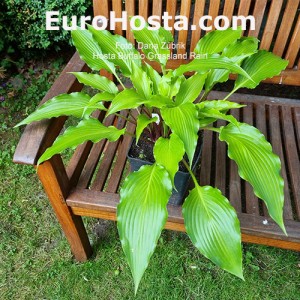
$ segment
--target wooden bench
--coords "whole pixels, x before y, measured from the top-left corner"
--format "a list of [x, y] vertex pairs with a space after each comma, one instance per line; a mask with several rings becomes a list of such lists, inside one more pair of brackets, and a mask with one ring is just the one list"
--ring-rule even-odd
[[[225, 143], [220, 143], [213, 132], [205, 132], [201, 166], [197, 176], [200, 176], [200, 183], [216, 186], [228, 197], [237, 211], [241, 224], [243, 241], [296, 250], [300, 251], [300, 165], [299, 161], [300, 139], [300, 101], [276, 98], [274, 94], [269, 97], [235, 94], [231, 99], [248, 105], [239, 112], [235, 112], [235, 116], [241, 120], [255, 125], [265, 134], [282, 161], [282, 172], [285, 182], [285, 195], [284, 218], [288, 236], [284, 235], [276, 224], [270, 219], [262, 202], [255, 197], [251, 187], [238, 177], [236, 164], [227, 158]], [[67, 166], [64, 166], [61, 156], [57, 155], [48, 161], [39, 166], [37, 172], [77, 261], [84, 261], [91, 255], [92, 251], [87, 234], [80, 216], [87, 216], [111, 220], [116, 220], [116, 209], [119, 199], [118, 190], [123, 174], [127, 172], [126, 155], [132, 138], [127, 136], [119, 141], [113, 143], [102, 141], [96, 144], [88, 142], [78, 147]], [[94, 0], [94, 14], [108, 16], [110, 10], [114, 10], [117, 16], [121, 16], [121, 10], [127, 10], [129, 15], [161, 15], [163, 11], [168, 11], [170, 15], [180, 14], [189, 17], [195, 24], [202, 15], [226, 15], [230, 20], [233, 15], [253, 15], [257, 21], [255, 30], [245, 31], [246, 35], [257, 36], [261, 41], [260, 48], [269, 50], [289, 60], [289, 66], [281, 75], [268, 80], [268, 82], [300, 86], [300, 63], [299, 56], [300, 34], [299, 0], [260, 0], [220, 1], [190, 0], [182, 1], [170, 0], [164, 1], [128, 0], [124, 3], [120, 0]], [[63, 127], [66, 118], [58, 118], [35, 123], [26, 127], [14, 155], [14, 162], [35, 166], [40, 155], [52, 143]], [[43, 102], [61, 93], [67, 93], [81, 90], [82, 86], [67, 72], [88, 70], [76, 53], [44, 98]], [[169, 217], [165, 228], [185, 232], [180, 206], [168, 205]], [[192, 50], [197, 41], [205, 32], [198, 29], [190, 32], [180, 30], [177, 40]], [[125, 124], [123, 119], [111, 117], [105, 120], [106, 125], [113, 124], [119, 127], [127, 126], [128, 131], [134, 132], [135, 128], [130, 124]], [[130, 41], [135, 42], [131, 31], [123, 31], [118, 25], [115, 32], [126, 36]], [[214, 99], [223, 99], [224, 93], [214, 92], [209, 96]], [[170, 61], [168, 66], [174, 68], [183, 61]], [[98, 113], [99, 120], [104, 118], [103, 113]]]

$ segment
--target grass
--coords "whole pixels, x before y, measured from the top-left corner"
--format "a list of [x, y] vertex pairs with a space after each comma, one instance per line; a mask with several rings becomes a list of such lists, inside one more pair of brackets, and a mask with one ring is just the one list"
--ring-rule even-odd
[[22, 89], [18, 89], [9, 82], [0, 95], [14, 95], [1, 103], [0, 156], [0, 299], [113, 299], [245, 299], [300, 299], [300, 253], [268, 247], [243, 244], [245, 282], [219, 269], [202, 256], [193, 246], [185, 234], [168, 231], [164, 231], [140, 286], [137, 296], [134, 297], [132, 279], [121, 248], [114, 222], [84, 219], [94, 250], [94, 256], [86, 263], [78, 263], [73, 259], [67, 242], [63, 235], [32, 167], [12, 164], [12, 155], [22, 130], [11, 128], [14, 124], [32, 110], [41, 96], [45, 93], [57, 71], [52, 65], [52, 73], [41, 70], [35, 71], [31, 79], [27, 79], [28, 71], [18, 77], [22, 82]]

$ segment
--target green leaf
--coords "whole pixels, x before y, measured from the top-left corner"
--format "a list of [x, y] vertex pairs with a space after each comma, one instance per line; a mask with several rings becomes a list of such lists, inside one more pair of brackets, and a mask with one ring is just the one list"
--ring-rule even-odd
[[179, 163], [183, 158], [185, 152], [183, 143], [181, 139], [175, 134], [171, 134], [170, 138], [166, 138], [160, 137], [156, 142], [153, 150], [155, 159], [157, 163], [162, 165], [168, 172], [170, 176], [173, 185], [174, 187], [174, 178], [179, 168]]
[[184, 202], [182, 210], [186, 231], [196, 248], [206, 257], [223, 269], [243, 279], [242, 264], [242, 255], [241, 242], [240, 225], [235, 211], [227, 199], [223, 196], [219, 190], [210, 186], [200, 187], [197, 183], [196, 186], [191, 192]]
[[134, 89], [126, 89], [121, 92], [113, 99], [107, 115], [110, 115], [117, 112], [125, 109], [129, 109], [136, 108], [145, 102], [146, 102], [146, 99], [142, 98]]
[[242, 74], [243, 75], [251, 80], [251, 78], [243, 69], [228, 58], [214, 55], [213, 57], [209, 57], [205, 59], [195, 59], [189, 63], [181, 66], [175, 70], [174, 69], [174, 74], [178, 76], [184, 73], [194, 71], [198, 72], [202, 72], [202, 73], [211, 69], [225, 69], [229, 70], [234, 73]]
[[117, 95], [106, 92], [101, 92], [103, 93], [98, 93], [92, 97], [89, 103], [89, 105], [92, 104], [96, 103], [100, 101], [112, 101], [116, 96]]
[[[156, 61], [162, 65], [165, 66], [167, 62], [170, 52], [169, 48], [167, 47], [167, 43], [170, 42], [171, 36], [167, 31], [162, 29], [158, 30], [150, 30], [147, 28], [149, 24], [145, 24], [145, 28], [137, 30], [132, 30], [135, 38], [138, 42], [143, 44], [142, 50], [149, 60]], [[140, 26], [140, 21], [136, 19], [136, 26]], [[173, 36], [172, 39], [173, 41]]]
[[15, 126], [19, 126], [31, 123], [31, 122], [54, 117], [65, 116], [74, 116], [78, 118], [82, 117], [88, 106], [90, 99], [91, 99], [89, 95], [79, 92], [81, 93], [75, 92], [77, 93], [66, 94], [62, 94], [51, 99], [46, 102], [42, 105], [35, 111], [22, 121]]
[[150, 119], [146, 116], [142, 114], [140, 114], [137, 119], [136, 134], [136, 144], [137, 144], [140, 137], [145, 128], [150, 124], [154, 122], [158, 121], [158, 117], [154, 117]]
[[241, 37], [242, 31], [241, 27], [239, 27], [239, 28], [235, 30], [231, 28], [229, 28], [226, 30], [218, 30], [212, 31], [207, 34], [202, 38], [200, 39], [195, 48], [194, 51], [197, 54], [212, 54], [221, 52], [226, 46], [231, 44]]
[[107, 139], [110, 141], [115, 141], [119, 139], [121, 135], [125, 134], [125, 129], [119, 130], [113, 126], [106, 127], [97, 119], [90, 118], [82, 120], [76, 127], [70, 127], [61, 135], [57, 137], [52, 146], [47, 149], [43, 154], [38, 161], [38, 165], [39, 164], [49, 159], [54, 155], [60, 153], [64, 150], [68, 148], [73, 148], [87, 141], [98, 142], [102, 139]]
[[203, 87], [205, 80], [207, 76], [207, 72], [202, 74], [196, 74], [192, 76], [181, 84], [179, 91], [175, 99], [175, 103], [178, 105], [188, 102], [193, 102], [199, 95]]
[[143, 98], [148, 99], [149, 99], [152, 94], [151, 88], [152, 82], [145, 71], [138, 66], [133, 62], [132, 65], [132, 73], [130, 77], [131, 80], [133, 85], [137, 91]]
[[155, 164], [151, 166], [143, 166], [136, 172], [131, 173], [125, 181], [120, 193], [120, 203], [117, 208], [117, 221], [119, 234], [123, 250], [125, 254], [133, 276], [135, 285], [135, 292], [137, 291], [140, 281], [154, 251], [161, 232], [165, 225], [167, 218], [167, 203], [171, 193], [172, 185], [167, 171], [161, 166]]
[[130, 76], [132, 72], [132, 62], [134, 62], [137, 66], [141, 66], [141, 60], [139, 52], [135, 48], [133, 44], [123, 37], [119, 35], [115, 34], [111, 34], [108, 30], [97, 30], [92, 26], [88, 25], [88, 29], [92, 34], [94, 38], [98, 43], [103, 53], [108, 56], [108, 60], [112, 62], [117, 66], [119, 66], [124, 76]]
[[257, 51], [258, 47], [258, 43], [259, 41], [257, 38], [253, 37], [243, 37], [233, 43], [229, 44], [223, 51], [221, 55], [230, 58], [238, 57], [248, 54], [253, 54]]
[[[258, 39], [251, 37], [242, 37], [242, 38], [229, 45], [224, 49], [222, 53], [222, 57], [227, 57], [231, 59], [236, 64], [240, 65], [243, 60], [247, 57], [253, 54], [257, 51], [258, 43]], [[210, 91], [217, 82], [221, 83], [222, 82], [226, 82], [229, 78], [230, 71], [222, 69], [215, 69], [210, 71], [206, 79], [205, 84], [205, 88], [206, 92]]]
[[148, 76], [151, 80], [153, 84], [153, 90], [155, 94], [158, 94], [159, 92], [158, 87], [161, 80], [161, 76], [159, 74], [156, 70], [152, 68], [152, 66], [146, 63], [144, 65], [143, 63], [143, 68], [146, 72]]
[[[205, 109], [199, 110], [199, 114], [198, 114], [200, 119], [202, 118], [207, 119], [205, 118], [210, 118], [224, 120], [233, 124], [238, 127], [239, 126], [239, 122], [231, 115], [227, 115], [223, 113], [216, 109], [210, 108], [212, 109], [208, 109], [204, 108]], [[201, 124], [202, 126], [202, 123]]]
[[245, 87], [253, 89], [263, 80], [280, 74], [281, 71], [285, 69], [288, 64], [288, 61], [283, 59], [279, 57], [270, 52], [264, 50], [260, 50], [248, 58], [245, 59], [241, 67], [252, 77], [252, 81], [245, 77], [240, 74], [237, 79], [235, 83], [233, 92], [240, 88]]
[[118, 93], [118, 89], [116, 85], [110, 80], [107, 77], [98, 75], [99, 74], [93, 74], [85, 72], [71, 72], [78, 80], [79, 82], [92, 87], [99, 90], [109, 92], [107, 93], [116, 94]]
[[174, 133], [183, 141], [185, 149], [189, 159], [190, 165], [192, 164], [193, 159], [198, 138], [199, 122], [197, 117], [198, 115], [197, 109], [195, 105], [191, 103], [185, 103], [173, 108], [162, 108], [161, 111], [162, 116], [165, 122], [171, 129], [173, 133]]
[[81, 59], [93, 70], [98, 71], [104, 69], [108, 71], [113, 74], [115, 74], [115, 68], [113, 64], [103, 57], [101, 49], [98, 44], [94, 39], [91, 33], [87, 30], [82, 30], [78, 29], [76, 30], [72, 30], [71, 33], [73, 42], [79, 54]]
[[239, 171], [239, 175], [250, 183], [253, 187], [255, 195], [263, 200], [266, 204], [270, 215], [281, 228], [285, 232], [283, 221], [284, 187], [284, 182], [280, 174], [281, 165], [279, 157], [272, 152], [272, 147], [266, 140], [264, 136], [259, 130], [252, 126], [244, 123], [240, 123], [239, 128], [230, 124], [222, 128], [219, 137], [221, 141], [225, 141], [228, 145], [228, 156], [237, 163]]
[[159, 95], [155, 95], [150, 98], [146, 103], [145, 101], [145, 105], [152, 107], [162, 108], [166, 106], [170, 107], [174, 106], [174, 102], [169, 98], [165, 96]]
[[216, 109], [220, 111], [226, 112], [231, 109], [244, 107], [247, 105], [242, 105], [238, 103], [226, 100], [207, 100], [200, 103], [197, 103], [196, 106], [199, 110], [204, 109]]

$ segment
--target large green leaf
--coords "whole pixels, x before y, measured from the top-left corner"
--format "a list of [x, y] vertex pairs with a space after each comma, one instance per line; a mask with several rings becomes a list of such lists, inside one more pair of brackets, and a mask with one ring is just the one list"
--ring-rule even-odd
[[145, 128], [150, 124], [158, 121], [158, 117], [156, 116], [150, 119], [145, 115], [144, 114], [140, 114], [137, 119], [136, 134], [136, 144], [137, 144], [140, 137]]
[[133, 62], [132, 65], [132, 73], [130, 77], [131, 80], [133, 85], [137, 91], [143, 98], [148, 99], [149, 99], [152, 94], [152, 92], [151, 88], [152, 82], [145, 71]]
[[206, 257], [225, 270], [243, 279], [242, 264], [242, 255], [241, 242], [240, 225], [235, 211], [227, 199], [223, 196], [219, 190], [210, 186], [200, 187], [197, 183], [196, 186], [191, 192], [184, 202], [182, 210], [186, 231], [196, 248]]
[[[243, 60], [247, 57], [253, 54], [257, 51], [258, 44], [258, 40], [253, 37], [242, 37], [242, 38], [229, 45], [223, 50], [222, 55], [224, 57], [230, 58], [236, 64], [240, 65]], [[230, 71], [223, 69], [215, 69], [210, 71], [206, 79], [205, 84], [205, 90], [210, 91], [217, 82], [221, 83], [227, 81], [229, 78]]]
[[[205, 108], [200, 110], [198, 115], [200, 120], [202, 119], [211, 118], [215, 119], [224, 120], [233, 124], [238, 127], [239, 125], [239, 123], [232, 115], [228, 115], [223, 113], [216, 109], [210, 108]], [[203, 123], [200, 123], [200, 127], [202, 124]]]
[[64, 150], [68, 148], [73, 148], [87, 141], [98, 142], [102, 139], [107, 139], [110, 141], [115, 141], [119, 139], [121, 135], [125, 134], [125, 129], [119, 130], [113, 126], [106, 127], [97, 119], [90, 118], [81, 121], [76, 127], [71, 126], [60, 136], [57, 137], [52, 146], [47, 149], [39, 159], [38, 164], [39, 164], [49, 159], [54, 155], [60, 153]]
[[153, 95], [150, 99], [145, 102], [145, 105], [150, 107], [154, 107], [161, 108], [166, 106], [170, 107], [174, 106], [174, 102], [169, 98], [165, 96], [162, 96], [158, 94], [157, 95]]
[[189, 63], [184, 65], [182, 65], [174, 71], [174, 74], [178, 76], [184, 73], [194, 71], [199, 72], [203, 72], [207, 71], [211, 69], [225, 69], [229, 70], [234, 73], [242, 74], [243, 75], [251, 80], [251, 78], [243, 69], [228, 58], [214, 55], [213, 57], [209, 57], [204, 59], [195, 59]]
[[[229, 109], [240, 108], [245, 106], [246, 105], [241, 105], [238, 103], [225, 100], [208, 100], [196, 104], [196, 106], [199, 112], [199, 116], [200, 128], [203, 128], [214, 122], [218, 119], [222, 119]], [[207, 116], [201, 115], [201, 112], [205, 112], [210, 111], [211, 109], [213, 114], [208, 114]], [[231, 119], [226, 121], [231, 121], [235, 122], [234, 119]], [[228, 116], [225, 115], [227, 119]]]
[[[156, 61], [162, 65], [165, 66], [170, 55], [170, 51], [168, 47], [167, 48], [167, 44], [171, 39], [171, 34], [167, 32], [167, 31], [163, 29], [157, 30], [149, 30], [146, 23], [144, 28], [137, 30], [132, 30], [135, 38], [142, 46], [141, 49], [145, 54], [149, 60]], [[140, 21], [136, 19], [136, 26], [140, 26]]]
[[202, 74], [196, 74], [192, 76], [181, 84], [178, 94], [176, 95], [175, 102], [177, 105], [188, 102], [193, 102], [199, 95], [203, 87], [205, 80], [207, 76], [207, 72]]
[[230, 124], [222, 128], [220, 134], [220, 140], [225, 141], [228, 145], [228, 156], [237, 163], [239, 171], [239, 175], [253, 186], [254, 193], [265, 202], [270, 215], [281, 228], [285, 232], [283, 221], [284, 186], [284, 182], [280, 174], [281, 165], [279, 157], [272, 152], [272, 147], [266, 140], [264, 136], [259, 130], [252, 126], [244, 123], [240, 123], [239, 127]]
[[212, 31], [207, 34], [202, 38], [201, 38], [197, 44], [195, 49], [194, 50], [195, 53], [200, 54], [212, 54], [221, 52], [228, 45], [233, 43], [238, 39], [241, 37], [242, 31], [240, 26], [239, 28], [235, 30], [231, 28], [229, 28], [226, 30], [218, 30]]
[[42, 105], [35, 111], [22, 121], [15, 126], [19, 126], [31, 123], [31, 122], [54, 117], [65, 116], [74, 116], [80, 118], [85, 114], [90, 113], [98, 108], [99, 109], [103, 109], [104, 107], [102, 103], [95, 103], [89, 106], [91, 98], [90, 96], [84, 93], [78, 92], [68, 94], [62, 94], [55, 97], [49, 100]]
[[144, 65], [143, 63], [143, 68], [146, 72], [148, 76], [151, 80], [153, 84], [153, 90], [155, 94], [159, 93], [158, 86], [161, 79], [161, 77], [158, 72], [154, 69], [153, 70], [152, 66], [146, 63]]
[[135, 291], [137, 291], [139, 283], [154, 251], [159, 237], [167, 219], [167, 203], [171, 193], [172, 185], [167, 171], [161, 166], [154, 164], [154, 165], [141, 167], [139, 171], [131, 173], [125, 181], [120, 193], [120, 203], [117, 208], [117, 221], [119, 234], [122, 246], [131, 270], [134, 279], [135, 287]]
[[145, 102], [146, 102], [146, 99], [142, 98], [134, 89], [126, 89], [121, 92], [113, 99], [110, 107], [108, 111], [108, 115], [112, 114], [125, 109], [129, 109], [136, 108]]
[[78, 80], [79, 82], [92, 87], [99, 90], [108, 92], [109, 93], [114, 94], [118, 93], [118, 89], [114, 82], [113, 82], [106, 77], [105, 76], [101, 76], [97, 74], [93, 74], [85, 72], [71, 72]]
[[112, 62], [117, 66], [119, 66], [122, 71], [123, 75], [128, 76], [132, 73], [132, 62], [134, 62], [137, 66], [141, 66], [141, 60], [139, 52], [135, 48], [133, 44], [123, 37], [116, 34], [112, 35], [109, 31], [105, 30], [97, 30], [92, 26], [88, 25], [88, 29], [92, 34], [94, 38], [98, 43], [103, 53], [107, 55], [107, 59]]
[[185, 103], [173, 108], [168, 108], [166, 107], [161, 109], [161, 113], [164, 120], [167, 125], [171, 128], [172, 132], [176, 134], [184, 143], [185, 150], [188, 156], [190, 165], [192, 164], [193, 159], [198, 138], [199, 122], [197, 118], [198, 114], [196, 106], [192, 103]]
[[240, 74], [237, 79], [235, 83], [234, 91], [240, 88], [245, 87], [253, 89], [263, 80], [280, 74], [281, 71], [285, 69], [288, 64], [288, 61], [281, 58], [277, 56], [270, 52], [264, 50], [260, 50], [248, 58], [246, 58], [242, 64], [242, 68], [252, 77], [252, 81], [245, 77]]
[[223, 112], [227, 112], [229, 109], [240, 108], [245, 106], [238, 103], [226, 100], [207, 100], [200, 103], [196, 104], [196, 107], [200, 110], [205, 108], [206, 109], [216, 109]]
[[175, 175], [179, 168], [179, 163], [182, 159], [184, 155], [185, 151], [184, 149], [184, 145], [181, 139], [175, 134], [171, 134], [170, 138], [166, 138], [160, 137], [156, 142], [153, 149], [156, 162], [164, 166], [169, 173], [171, 179], [174, 186], [174, 179]]
[[79, 54], [81, 59], [93, 70], [98, 71], [104, 69], [114, 74], [115, 74], [115, 66], [104, 57], [101, 49], [98, 44], [94, 39], [91, 33], [87, 30], [82, 30], [78, 29], [76, 30], [72, 30], [71, 33], [73, 42]]

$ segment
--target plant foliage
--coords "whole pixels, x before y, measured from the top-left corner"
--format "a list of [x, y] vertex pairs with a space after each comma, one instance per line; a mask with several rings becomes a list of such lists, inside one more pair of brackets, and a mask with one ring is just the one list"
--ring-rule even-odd
[[[113, 126], [107, 127], [91, 115], [96, 109], [107, 111], [106, 116], [116, 114], [120, 116], [119, 111], [134, 109], [140, 113], [137, 118], [129, 114], [129, 121], [136, 124], [136, 138], [140, 139], [143, 132], [148, 132], [148, 137], [154, 144], [154, 153], [155, 163], [130, 174], [125, 181], [120, 191], [120, 203], [117, 210], [118, 228], [122, 246], [133, 275], [136, 291], [167, 219], [167, 205], [172, 189], [179, 162], [183, 162], [193, 178], [195, 188], [191, 190], [183, 205], [183, 215], [187, 233], [195, 246], [205, 256], [222, 268], [243, 279], [240, 225], [235, 210], [217, 188], [209, 186], [200, 186], [190, 168], [192, 163], [198, 138], [199, 130], [212, 130], [218, 133], [220, 140], [228, 143], [228, 156], [237, 163], [240, 176], [252, 185], [255, 194], [265, 202], [272, 218], [285, 231], [282, 215], [283, 211], [283, 180], [280, 175], [280, 159], [272, 152], [272, 148], [259, 130], [245, 123], [241, 123], [228, 113], [232, 109], [237, 109], [244, 106], [227, 100], [206, 100], [206, 96], [216, 83], [226, 81], [231, 73], [238, 74], [233, 92], [241, 87], [253, 88], [263, 79], [277, 75], [287, 66], [287, 62], [271, 53], [257, 49], [258, 45], [257, 39], [250, 37], [242, 37], [241, 29], [210, 32], [198, 42], [195, 52], [204, 56], [193, 60], [173, 70], [167, 69], [167, 62], [171, 51], [162, 47], [163, 43], [172, 41], [172, 35], [165, 30], [151, 31], [146, 27], [142, 30], [133, 32], [137, 41], [151, 45], [159, 45], [144, 51], [148, 59], [160, 64], [161, 74], [149, 64], [145, 63], [133, 45], [123, 37], [114, 35], [107, 31], [98, 31], [89, 25], [88, 30], [77, 30], [72, 32], [74, 43], [82, 59], [94, 70], [104, 69], [114, 74], [123, 88], [119, 90], [113, 82], [97, 74], [79, 72], [73, 73], [79, 81], [97, 90], [98, 94], [94, 97], [81, 93], [57, 96], [45, 103], [18, 125], [26, 124], [46, 118], [71, 115], [80, 119], [79, 124], [66, 130], [40, 158], [39, 164], [68, 147], [74, 147], [88, 140], [96, 142], [102, 139], [114, 141], [128, 132], [124, 129], [120, 130]], [[117, 69], [132, 81], [132, 87], [126, 88], [118, 76]], [[216, 120], [224, 120], [230, 124], [217, 128], [212, 126]], [[93, 58], [93, 52], [104, 55], [103, 58]], [[196, 73], [189, 78], [184, 73], [192, 71]], [[111, 101], [108, 110], [102, 101]], [[116, 47], [116, 43], [123, 44], [123, 48]], [[104, 56], [110, 53], [115, 55], [110, 57]], [[183, 159], [185, 152], [188, 160]]]

